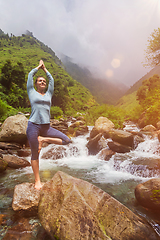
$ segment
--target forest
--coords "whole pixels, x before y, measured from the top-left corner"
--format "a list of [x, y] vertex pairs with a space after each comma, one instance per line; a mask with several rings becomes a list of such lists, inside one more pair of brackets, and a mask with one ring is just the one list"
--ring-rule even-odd
[[[131, 120], [136, 122], [145, 111], [145, 123], [155, 125], [160, 120], [160, 116], [159, 112], [160, 108], [160, 98], [159, 94], [160, 80], [160, 75], [154, 75], [148, 79], [145, 79], [137, 90], [135, 95], [137, 102], [136, 106], [129, 109], [113, 105], [97, 103], [95, 98], [88, 89], [69, 75], [60, 59], [56, 56], [53, 50], [33, 36], [33, 33], [28, 31], [20, 36], [9, 35], [0, 30], [0, 101], [0, 121], [3, 122], [8, 116], [13, 115], [19, 112], [25, 113], [30, 112], [30, 105], [27, 94], [26, 85], [28, 74], [31, 69], [37, 66], [40, 59], [44, 61], [47, 68], [54, 78], [55, 84], [55, 88], [52, 101], [51, 114], [54, 118], [58, 118], [66, 116], [75, 116], [78, 114], [84, 114], [87, 125], [93, 125], [95, 120], [100, 116], [108, 117], [111, 121], [112, 120], [117, 128], [123, 128], [123, 121]], [[148, 47], [146, 53], [147, 64], [154, 66], [160, 65], [160, 29], [153, 31], [150, 37]], [[40, 74], [43, 76], [43, 70]]]

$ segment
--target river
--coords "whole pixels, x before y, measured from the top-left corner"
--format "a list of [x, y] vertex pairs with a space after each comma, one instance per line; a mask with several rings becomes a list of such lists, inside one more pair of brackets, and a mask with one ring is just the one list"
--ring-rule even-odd
[[[43, 154], [53, 147], [52, 144], [42, 149], [40, 155], [40, 175], [43, 182], [49, 181], [58, 170], [62, 171], [73, 176], [87, 181], [99, 187], [114, 197], [134, 212], [147, 220], [150, 224], [160, 236], [160, 217], [158, 214], [148, 211], [137, 204], [134, 193], [135, 186], [152, 178], [160, 177], [160, 173], [159, 170], [153, 169], [148, 169], [146, 165], [136, 163], [140, 159], [149, 159], [150, 161], [154, 159], [160, 159], [159, 154], [159, 142], [157, 138], [152, 139], [146, 136], [144, 142], [140, 143], [136, 149], [128, 153], [122, 154], [117, 153], [111, 157], [109, 161], [105, 161], [99, 157], [99, 154], [95, 155], [89, 155], [86, 147], [88, 134], [86, 135], [73, 138], [73, 143], [67, 146], [65, 146], [67, 155], [60, 159], [55, 160], [51, 159], [42, 159]], [[8, 217], [6, 224], [7, 225], [0, 228], [0, 240], [5, 235], [7, 228], [13, 224], [13, 219], [14, 213], [11, 206], [12, 202], [13, 193], [15, 185], [25, 182], [33, 182], [34, 180], [31, 167], [27, 167], [22, 169], [7, 169], [4, 173], [0, 175], [0, 215], [6, 214]], [[139, 131], [139, 129], [134, 125], [128, 124], [125, 128], [126, 130]], [[30, 161], [30, 157], [25, 159]]]

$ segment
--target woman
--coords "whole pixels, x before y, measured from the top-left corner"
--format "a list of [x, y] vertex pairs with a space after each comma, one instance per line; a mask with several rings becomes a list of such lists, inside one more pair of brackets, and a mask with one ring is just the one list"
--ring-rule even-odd
[[[27, 132], [27, 136], [31, 150], [31, 164], [35, 178], [35, 188], [39, 190], [42, 186], [40, 179], [39, 172], [39, 153], [41, 149], [43, 141], [45, 142], [63, 145], [71, 143], [71, 141], [66, 135], [59, 131], [51, 127], [50, 126], [50, 113], [51, 101], [54, 89], [54, 80], [51, 75], [46, 68], [43, 61], [40, 59], [39, 66], [31, 70], [32, 71], [28, 74], [27, 89], [28, 94], [31, 105], [31, 114], [28, 123]], [[45, 93], [46, 87], [46, 80], [42, 77], [38, 77], [35, 82], [35, 84], [37, 91], [35, 90], [33, 80], [34, 75], [38, 72], [39, 69], [43, 69], [47, 76], [49, 80], [48, 88]]]

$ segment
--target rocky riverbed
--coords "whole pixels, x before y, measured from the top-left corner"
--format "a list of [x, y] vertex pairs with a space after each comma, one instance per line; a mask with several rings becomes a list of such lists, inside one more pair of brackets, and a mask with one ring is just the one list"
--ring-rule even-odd
[[[14, 208], [15, 204], [18, 200], [15, 196], [21, 196], [21, 192], [23, 193], [22, 202], [30, 199], [34, 191], [32, 188], [33, 177], [30, 165], [30, 150], [25, 141], [12, 142], [11, 138], [16, 134], [12, 131], [9, 135], [9, 130], [0, 132], [7, 134], [11, 139], [6, 142], [1, 140], [0, 144], [1, 152], [1, 174], [0, 178], [1, 190], [0, 194], [2, 199], [0, 220], [1, 224], [1, 239], [10, 239], [15, 236], [20, 239], [48, 239], [51, 237], [62, 239], [78, 239], [95, 239], [124, 239], [126, 235], [129, 239], [148, 239], [159, 239], [159, 220], [155, 213], [155, 209], [143, 206], [144, 199], [140, 200], [142, 189], [144, 197], [144, 189], [150, 188], [152, 194], [146, 196], [153, 205], [156, 199], [157, 204], [156, 211], [158, 211], [159, 197], [159, 149], [158, 130], [152, 126], [148, 126], [144, 129], [132, 128], [127, 128], [128, 124], [123, 130], [116, 130], [111, 122], [105, 118], [99, 118], [92, 129], [86, 127], [82, 117], [81, 119], [57, 120], [51, 120], [51, 124], [68, 135], [73, 138], [73, 143], [68, 146], [57, 146], [53, 145], [43, 146], [40, 158], [41, 164], [41, 176], [45, 183], [43, 190], [39, 193], [38, 205], [32, 206], [29, 211], [23, 209], [26, 204], [22, 204], [19, 210]], [[129, 221], [140, 229], [141, 234], [149, 234], [142, 236], [137, 232], [136, 236], [132, 227], [133, 232], [129, 230], [131, 226], [119, 225], [118, 219], [127, 219], [127, 211], [136, 220], [132, 221], [128, 219], [126, 223]], [[114, 223], [107, 225], [109, 221], [100, 215], [107, 210], [100, 210], [98, 216], [97, 213], [101, 202], [108, 207], [109, 212], [111, 212]], [[56, 182], [57, 176], [61, 176], [60, 179], [71, 179], [66, 181], [71, 181], [66, 190], [63, 186], [67, 186], [64, 180], [65, 185], [57, 183], [53, 187], [53, 182]], [[55, 227], [51, 231], [45, 223], [48, 213], [52, 215], [54, 220], [50, 220]], [[89, 191], [93, 201], [85, 199], [86, 205], [80, 203], [84, 197]], [[97, 194], [93, 189], [97, 189], [104, 197], [96, 204]], [[82, 192], [82, 186], [78, 191], [74, 181], [80, 181], [84, 188], [85, 192]], [[69, 218], [69, 214], [73, 211], [72, 219], [76, 219], [72, 222], [80, 221], [73, 226]], [[49, 201], [48, 205], [41, 211], [39, 201], [44, 203]], [[49, 211], [50, 204], [53, 205], [60, 203], [60, 207]], [[134, 191], [140, 183], [139, 194], [135, 196]], [[18, 195], [16, 189], [22, 185], [25, 192], [18, 190]], [[44, 191], [50, 200], [43, 200]], [[135, 225], [134, 221], [141, 222], [141, 228]], [[71, 231], [66, 232], [65, 227], [65, 223]], [[144, 144], [149, 145], [151, 149], [145, 149]], [[58, 189], [58, 195], [54, 195], [54, 189]], [[63, 218], [64, 214], [60, 215], [60, 212], [65, 212], [67, 217]], [[67, 203], [65, 199], [71, 199], [75, 199]], [[4, 199], [9, 202], [4, 207]], [[97, 228], [92, 228], [97, 221]], [[29, 191], [31, 186], [32, 193], [28, 195]], [[66, 194], [69, 188], [73, 191]], [[69, 203], [73, 206], [73, 210], [69, 207]], [[107, 211], [105, 217], [107, 216], [111, 219]], [[119, 236], [118, 231], [124, 232]], [[28, 188], [24, 188], [28, 181]], [[112, 228], [120, 230], [114, 232]], [[92, 229], [97, 229], [95, 234]], [[89, 215], [85, 215], [85, 211], [89, 213]], [[149, 182], [146, 187], [145, 182]], [[86, 185], [89, 181], [91, 185]], [[87, 201], [91, 201], [91, 206]], [[64, 207], [68, 205], [68, 210]], [[90, 210], [86, 210], [88, 205]], [[51, 197], [48, 196], [50, 191]], [[44, 213], [44, 209], [48, 212]], [[95, 204], [97, 208], [93, 207]], [[79, 219], [75, 217], [78, 215]]]

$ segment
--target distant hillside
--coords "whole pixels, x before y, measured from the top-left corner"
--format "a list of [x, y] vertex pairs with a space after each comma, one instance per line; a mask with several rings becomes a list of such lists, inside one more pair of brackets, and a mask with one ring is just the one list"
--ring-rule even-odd
[[140, 104], [138, 103], [136, 95], [137, 91], [142, 84], [143, 81], [150, 78], [151, 77], [156, 74], [160, 76], [160, 66], [157, 66], [145, 75], [139, 80], [131, 87], [130, 88], [123, 97], [119, 99], [116, 105], [118, 107], [120, 107], [127, 111], [131, 111]]
[[124, 95], [127, 90], [127, 86], [120, 84], [113, 84], [112, 82], [105, 80], [107, 79], [102, 79], [94, 78], [91, 73], [86, 67], [82, 67], [77, 64], [73, 63], [71, 59], [68, 57], [63, 55], [62, 57], [61, 55], [61, 60], [63, 63], [67, 72], [75, 79], [87, 88], [88, 88], [99, 104], [108, 104], [115, 105], [118, 100]]
[[143, 80], [149, 79], [151, 77], [156, 74], [160, 76], [160, 66], [157, 66], [154, 68], [149, 72], [145, 75], [139, 80], [131, 87], [130, 88], [125, 94], [126, 95], [133, 93], [133, 92], [138, 90], [138, 89], [142, 84]]
[[[28, 74], [30, 70], [38, 65], [41, 58], [44, 62], [47, 68], [50, 72], [54, 78], [55, 82], [55, 87], [53, 99], [53, 104], [67, 110], [73, 109], [76, 111], [84, 111], [92, 106], [97, 104], [94, 98], [87, 88], [86, 88], [81, 84], [75, 80], [64, 70], [64, 66], [60, 60], [55, 54], [53, 50], [46, 45], [35, 38], [31, 32], [27, 31], [27, 34], [22, 34], [22, 36], [17, 36], [5, 34], [1, 29], [0, 32], [0, 70], [8, 58], [14, 64], [20, 62], [23, 64], [25, 72], [25, 78], [27, 83]], [[38, 74], [42, 75], [44, 74], [42, 70]]]

